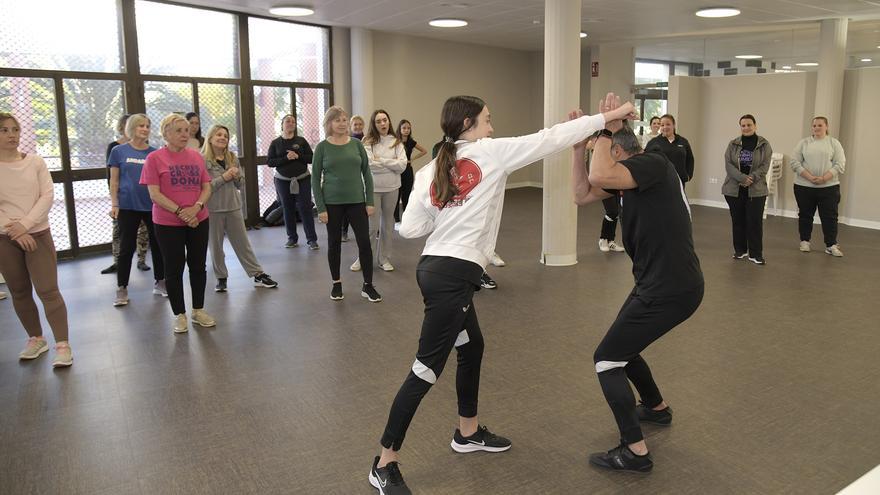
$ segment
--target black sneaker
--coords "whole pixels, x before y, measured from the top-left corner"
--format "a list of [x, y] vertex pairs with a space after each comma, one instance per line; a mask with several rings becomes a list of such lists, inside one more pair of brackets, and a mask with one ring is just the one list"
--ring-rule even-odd
[[366, 298], [371, 302], [382, 302], [382, 296], [378, 293], [373, 285], [364, 283], [362, 289], [361, 293], [362, 297]]
[[344, 296], [341, 282], [333, 283], [330, 296], [331, 300], [339, 301], [344, 299]]
[[671, 425], [672, 419], [672, 410], [669, 406], [662, 410], [656, 411], [646, 406], [642, 403], [639, 403], [636, 408], [637, 415], [640, 422], [663, 426], [667, 426]]
[[137, 266], [137, 268], [141, 271], [147, 271], [151, 270], [151, 266], [147, 265], [145, 261], [138, 261]]
[[497, 289], [497, 283], [489, 276], [487, 272], [483, 272], [480, 279], [480, 286], [485, 289]]
[[477, 432], [469, 437], [463, 437], [458, 429], [456, 429], [451, 444], [452, 449], [460, 453], [464, 453], [480, 451], [493, 452], [502, 452], [510, 449], [511, 445], [510, 440], [496, 435], [492, 433], [484, 426], [478, 426]]
[[277, 282], [270, 278], [270, 276], [264, 273], [261, 273], [254, 277], [254, 287], [274, 288], [278, 286]]
[[404, 481], [397, 462], [391, 462], [382, 468], [377, 468], [379, 457], [375, 456], [369, 475], [370, 484], [377, 489], [381, 495], [411, 495], [411, 492]]
[[593, 453], [589, 457], [589, 462], [595, 466], [607, 469], [619, 471], [630, 471], [647, 473], [651, 471], [653, 467], [653, 463], [650, 453], [641, 456], [637, 455], [630, 450], [626, 444], [622, 443], [618, 446], [606, 452]]
[[225, 278], [219, 278], [214, 290], [219, 293], [222, 292], [226, 292], [227, 290], [227, 279]]
[[315, 241], [308, 241], [308, 245], [310, 250], [318, 250], [319, 248], [319, 246], [317, 242]]
[[285, 245], [285, 248], [295, 248], [299, 247], [299, 246], [298, 242], [294, 241], [288, 240]]
[[733, 254], [733, 258], [736, 259], [743, 259], [747, 257], [749, 253], [745, 252], [739, 253], [740, 252], [736, 252]]
[[101, 274], [111, 274], [116, 273], [117, 269], [117, 264], [115, 263], [100, 271]]
[[752, 257], [751, 256], [747, 259], [752, 262], [758, 265], [764, 265], [766, 264], [765, 260], [762, 256]]

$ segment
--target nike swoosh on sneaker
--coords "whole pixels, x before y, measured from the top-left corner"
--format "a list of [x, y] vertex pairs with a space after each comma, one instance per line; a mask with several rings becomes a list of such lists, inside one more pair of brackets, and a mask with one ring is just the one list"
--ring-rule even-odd
[[479, 442], [471, 440], [468, 440], [469, 443], [477, 445], [485, 446], [485, 440], [483, 440]]

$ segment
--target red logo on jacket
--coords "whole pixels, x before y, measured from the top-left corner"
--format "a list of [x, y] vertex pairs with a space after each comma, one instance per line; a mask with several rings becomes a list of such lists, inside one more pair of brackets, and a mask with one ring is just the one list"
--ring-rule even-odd
[[[450, 201], [446, 203], [445, 207], [450, 207], [461, 206], [467, 199], [468, 194], [481, 182], [482, 174], [480, 167], [473, 161], [467, 158], [462, 158], [457, 160], [454, 168], [454, 180], [459, 192]], [[431, 188], [432, 202], [433, 206], [440, 208], [444, 207], [437, 198], [436, 186], [432, 183]]]

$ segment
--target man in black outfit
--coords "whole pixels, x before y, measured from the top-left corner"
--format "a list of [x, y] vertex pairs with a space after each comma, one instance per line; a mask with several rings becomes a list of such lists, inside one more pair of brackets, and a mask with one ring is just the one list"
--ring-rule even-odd
[[[606, 129], [601, 131], [594, 148], [588, 178], [583, 166], [584, 145], [576, 145], [573, 169], [575, 203], [584, 204], [613, 196], [618, 197], [621, 205], [622, 236], [627, 253], [632, 258], [635, 286], [594, 354], [594, 361], [600, 384], [620, 430], [621, 444], [608, 451], [590, 455], [590, 464], [613, 470], [648, 472], [654, 466], [640, 427], [640, 422], [669, 425], [672, 418], [671, 410], [664, 401], [645, 361], [640, 355], [643, 350], [694, 313], [703, 298], [703, 278], [693, 245], [690, 212], [680, 179], [672, 163], [661, 153], [642, 153], [637, 136], [620, 120], [606, 123]], [[619, 106], [619, 100], [607, 97], [599, 111], [606, 112]], [[632, 382], [642, 401], [637, 407], [628, 380]]]

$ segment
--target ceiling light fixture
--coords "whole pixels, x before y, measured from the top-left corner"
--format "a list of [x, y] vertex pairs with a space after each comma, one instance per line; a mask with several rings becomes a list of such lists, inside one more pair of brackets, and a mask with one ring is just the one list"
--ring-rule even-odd
[[872, 62], [872, 59], [870, 58], [863, 58], [859, 61], [864, 62]]
[[792, 68], [792, 67], [788, 65], [784, 65], [783, 67], [782, 65], [782, 69], [787, 70], [791, 70]]
[[429, 25], [434, 27], [451, 28], [463, 27], [468, 25], [467, 21], [460, 19], [444, 18], [429, 20]]
[[277, 5], [269, 9], [269, 11], [272, 15], [291, 17], [299, 17], [313, 15], [315, 11], [310, 7], [295, 5]]
[[736, 55], [735, 58], [740, 59], [750, 60], [753, 59], [761, 59], [763, 55]]
[[712, 8], [707, 8], [699, 10], [695, 13], [696, 16], [706, 18], [720, 18], [731, 17], [739, 15], [742, 12], [738, 9], [730, 7], [716, 7]]
[[581, 39], [588, 37], [588, 34], [584, 32], [580, 32], [580, 35], [579, 35]]
[[796, 66], [805, 67], [815, 67], [819, 65], [818, 63], [814, 62], [805, 62], [801, 63], [796, 63]]

